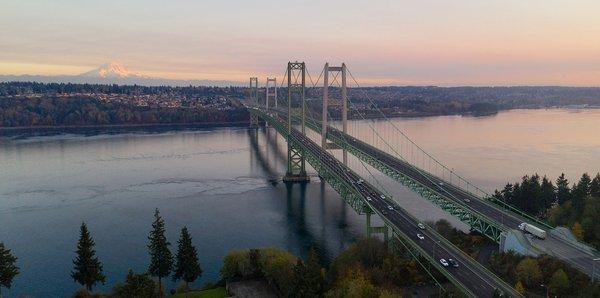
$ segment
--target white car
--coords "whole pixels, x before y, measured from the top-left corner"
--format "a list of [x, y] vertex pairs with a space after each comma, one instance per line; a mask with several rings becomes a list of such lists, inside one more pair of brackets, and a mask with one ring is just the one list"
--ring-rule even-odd
[[387, 206], [388, 210], [394, 210], [393, 206], [389, 205]]
[[380, 195], [381, 200], [382, 199], [385, 199], [385, 195], [381, 194], [383, 195]]
[[449, 264], [446, 260], [442, 258], [441, 260], [440, 258], [440, 262], [444, 267], [448, 267], [449, 265]]
[[361, 184], [365, 181], [363, 179], [359, 179], [357, 182], [357, 184]]
[[419, 233], [416, 235], [418, 239], [423, 240], [425, 237], [421, 234]]
[[438, 186], [442, 186], [446, 185], [442, 182], [437, 183], [440, 185]]
[[367, 202], [368, 201], [372, 201], [372, 198], [370, 197], [366, 197]]
[[418, 227], [423, 230], [425, 230], [425, 225], [421, 223], [418, 223]]
[[466, 198], [465, 200], [464, 198], [464, 202], [469, 203], [471, 202], [470, 199]]

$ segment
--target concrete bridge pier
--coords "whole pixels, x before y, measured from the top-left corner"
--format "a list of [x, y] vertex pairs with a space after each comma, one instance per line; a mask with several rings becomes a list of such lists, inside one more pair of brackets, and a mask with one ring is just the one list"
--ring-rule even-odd
[[383, 234], [384, 239], [385, 243], [388, 243], [389, 237], [388, 228], [386, 225], [380, 226], [372, 226], [371, 221], [372, 210], [368, 210], [368, 212], [366, 212], [366, 226], [367, 238], [371, 238], [373, 234]]

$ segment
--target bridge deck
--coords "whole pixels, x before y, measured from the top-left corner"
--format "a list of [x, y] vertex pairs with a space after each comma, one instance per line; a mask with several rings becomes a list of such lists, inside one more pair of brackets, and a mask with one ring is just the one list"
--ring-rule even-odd
[[[333, 127], [328, 127], [327, 139], [342, 141], [384, 164], [395, 171], [404, 175], [457, 204], [484, 216], [499, 224], [503, 230], [518, 229], [518, 225], [523, 222], [536, 223], [515, 213], [501, 208], [493, 203], [479, 197], [422, 170], [415, 167], [407, 162], [400, 159], [369, 144], [353, 137]], [[593, 274], [593, 260], [596, 256], [582, 250], [562, 239], [548, 232], [548, 237], [544, 240], [534, 239], [530, 240], [538, 250], [563, 260], [589, 275]], [[320, 123], [313, 119], [314, 123], [307, 126], [321, 134]], [[285, 111], [278, 111], [285, 115]], [[597, 277], [600, 273], [596, 272]]]
[[[457, 282], [471, 294], [480, 297], [491, 297], [495, 288], [514, 296], [520, 296], [514, 290], [489, 271], [449, 242], [428, 226], [425, 231], [418, 228], [418, 221], [393, 202], [389, 202], [381, 192], [367, 182], [358, 183], [361, 178], [332, 155], [296, 129], [292, 129], [291, 135], [287, 136], [289, 141], [295, 142], [314, 155], [318, 156], [322, 165], [352, 186], [356, 192], [360, 194], [366, 204], [390, 226], [396, 234], [416, 247], [429, 261], [452, 281]], [[267, 122], [280, 122], [274, 126], [287, 127], [287, 122], [276, 114], [270, 115], [262, 114]], [[442, 258], [453, 258], [460, 264], [458, 268], [442, 267], [437, 261]], [[423, 234], [426, 239], [418, 240], [416, 236], [417, 232]], [[395, 210], [387, 209], [391, 204]], [[287, 131], [280, 131], [285, 137]]]

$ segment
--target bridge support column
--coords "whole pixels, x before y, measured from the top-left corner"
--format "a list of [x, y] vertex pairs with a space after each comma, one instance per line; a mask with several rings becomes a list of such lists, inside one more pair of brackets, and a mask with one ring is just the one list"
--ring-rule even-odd
[[[258, 104], [258, 78], [254, 77], [250, 77], [249, 84], [249, 99], [252, 105], [253, 104]], [[251, 113], [250, 116], [250, 127], [258, 127], [259, 125], [259, 118], [257, 114]]]
[[[343, 133], [347, 133], [347, 119], [348, 105], [346, 72], [346, 66], [343, 62], [341, 66], [330, 66], [327, 62], [324, 67], [323, 76], [324, 79], [323, 94], [322, 123], [321, 133], [322, 141], [321, 141], [323, 149], [339, 149], [339, 147], [327, 142], [328, 113], [329, 101], [329, 86], [330, 88], [329, 75], [330, 72], [337, 72], [338, 74], [333, 76], [335, 82], [340, 74], [341, 76], [341, 113], [343, 129]], [[343, 152], [343, 161], [344, 165], [348, 165], [348, 157], [346, 148], [342, 148]]]
[[[301, 133], [305, 135], [305, 109], [306, 111], [305, 96], [306, 69], [305, 62], [288, 62], [287, 70], [288, 86], [288, 158], [286, 175], [282, 178], [284, 182], [309, 182], [310, 178], [307, 174], [305, 168], [305, 158], [303, 149], [295, 144], [291, 137], [292, 131], [292, 119], [295, 114], [300, 114], [301, 124]], [[301, 107], [292, 109], [292, 101]]]
[[388, 231], [388, 227], [386, 225], [380, 226], [372, 226], [371, 223], [371, 218], [372, 212], [373, 211], [369, 210], [366, 213], [366, 218], [367, 238], [371, 238], [373, 233], [374, 234], [383, 234], [384, 238], [384, 241], [387, 243], [389, 239]]
[[309, 182], [310, 178], [307, 174], [305, 168], [305, 162], [304, 153], [302, 149], [295, 146], [291, 140], [288, 140], [288, 166], [286, 174], [283, 178], [283, 182]]

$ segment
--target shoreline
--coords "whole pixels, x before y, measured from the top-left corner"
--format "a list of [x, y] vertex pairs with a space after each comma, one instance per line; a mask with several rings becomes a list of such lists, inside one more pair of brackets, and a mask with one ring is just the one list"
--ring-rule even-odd
[[139, 129], [148, 128], [163, 128], [167, 127], [182, 128], [201, 128], [224, 127], [240, 127], [249, 126], [249, 121], [235, 121], [231, 122], [220, 122], [198, 123], [163, 123], [141, 124], [118, 124], [96, 125], [70, 125], [48, 126], [30, 126], [8, 127], [0, 127], [0, 133], [5, 132], [35, 131], [46, 130], [74, 130], [83, 129], [81, 130], [90, 129], [120, 129], [141, 128]]
[[[60, 131], [64, 132], [80, 130], [124, 130], [128, 129], [167, 128], [183, 129], [190, 128], [207, 128], [230, 127], [248, 127], [250, 124], [248, 119], [243, 121], [219, 122], [183, 123], [159, 123], [137, 124], [115, 124], [93, 125], [68, 125], [46, 126], [29, 126], [7, 127], [0, 127], [0, 135], [7, 133], [51, 131]], [[469, 113], [451, 113], [429, 114], [405, 114], [387, 115], [383, 116], [379, 115], [368, 115], [364, 120], [378, 120], [388, 118], [422, 118], [448, 116], [477, 117], [487, 117], [494, 116], [500, 113], [515, 110], [550, 110], [555, 109], [578, 110], [597, 109], [596, 107], [584, 108], [558, 107], [523, 107], [512, 109], [501, 109], [493, 112], [477, 114]], [[349, 115], [348, 120], [362, 120], [362, 118]], [[338, 121], [337, 117], [333, 117], [331, 120]]]

